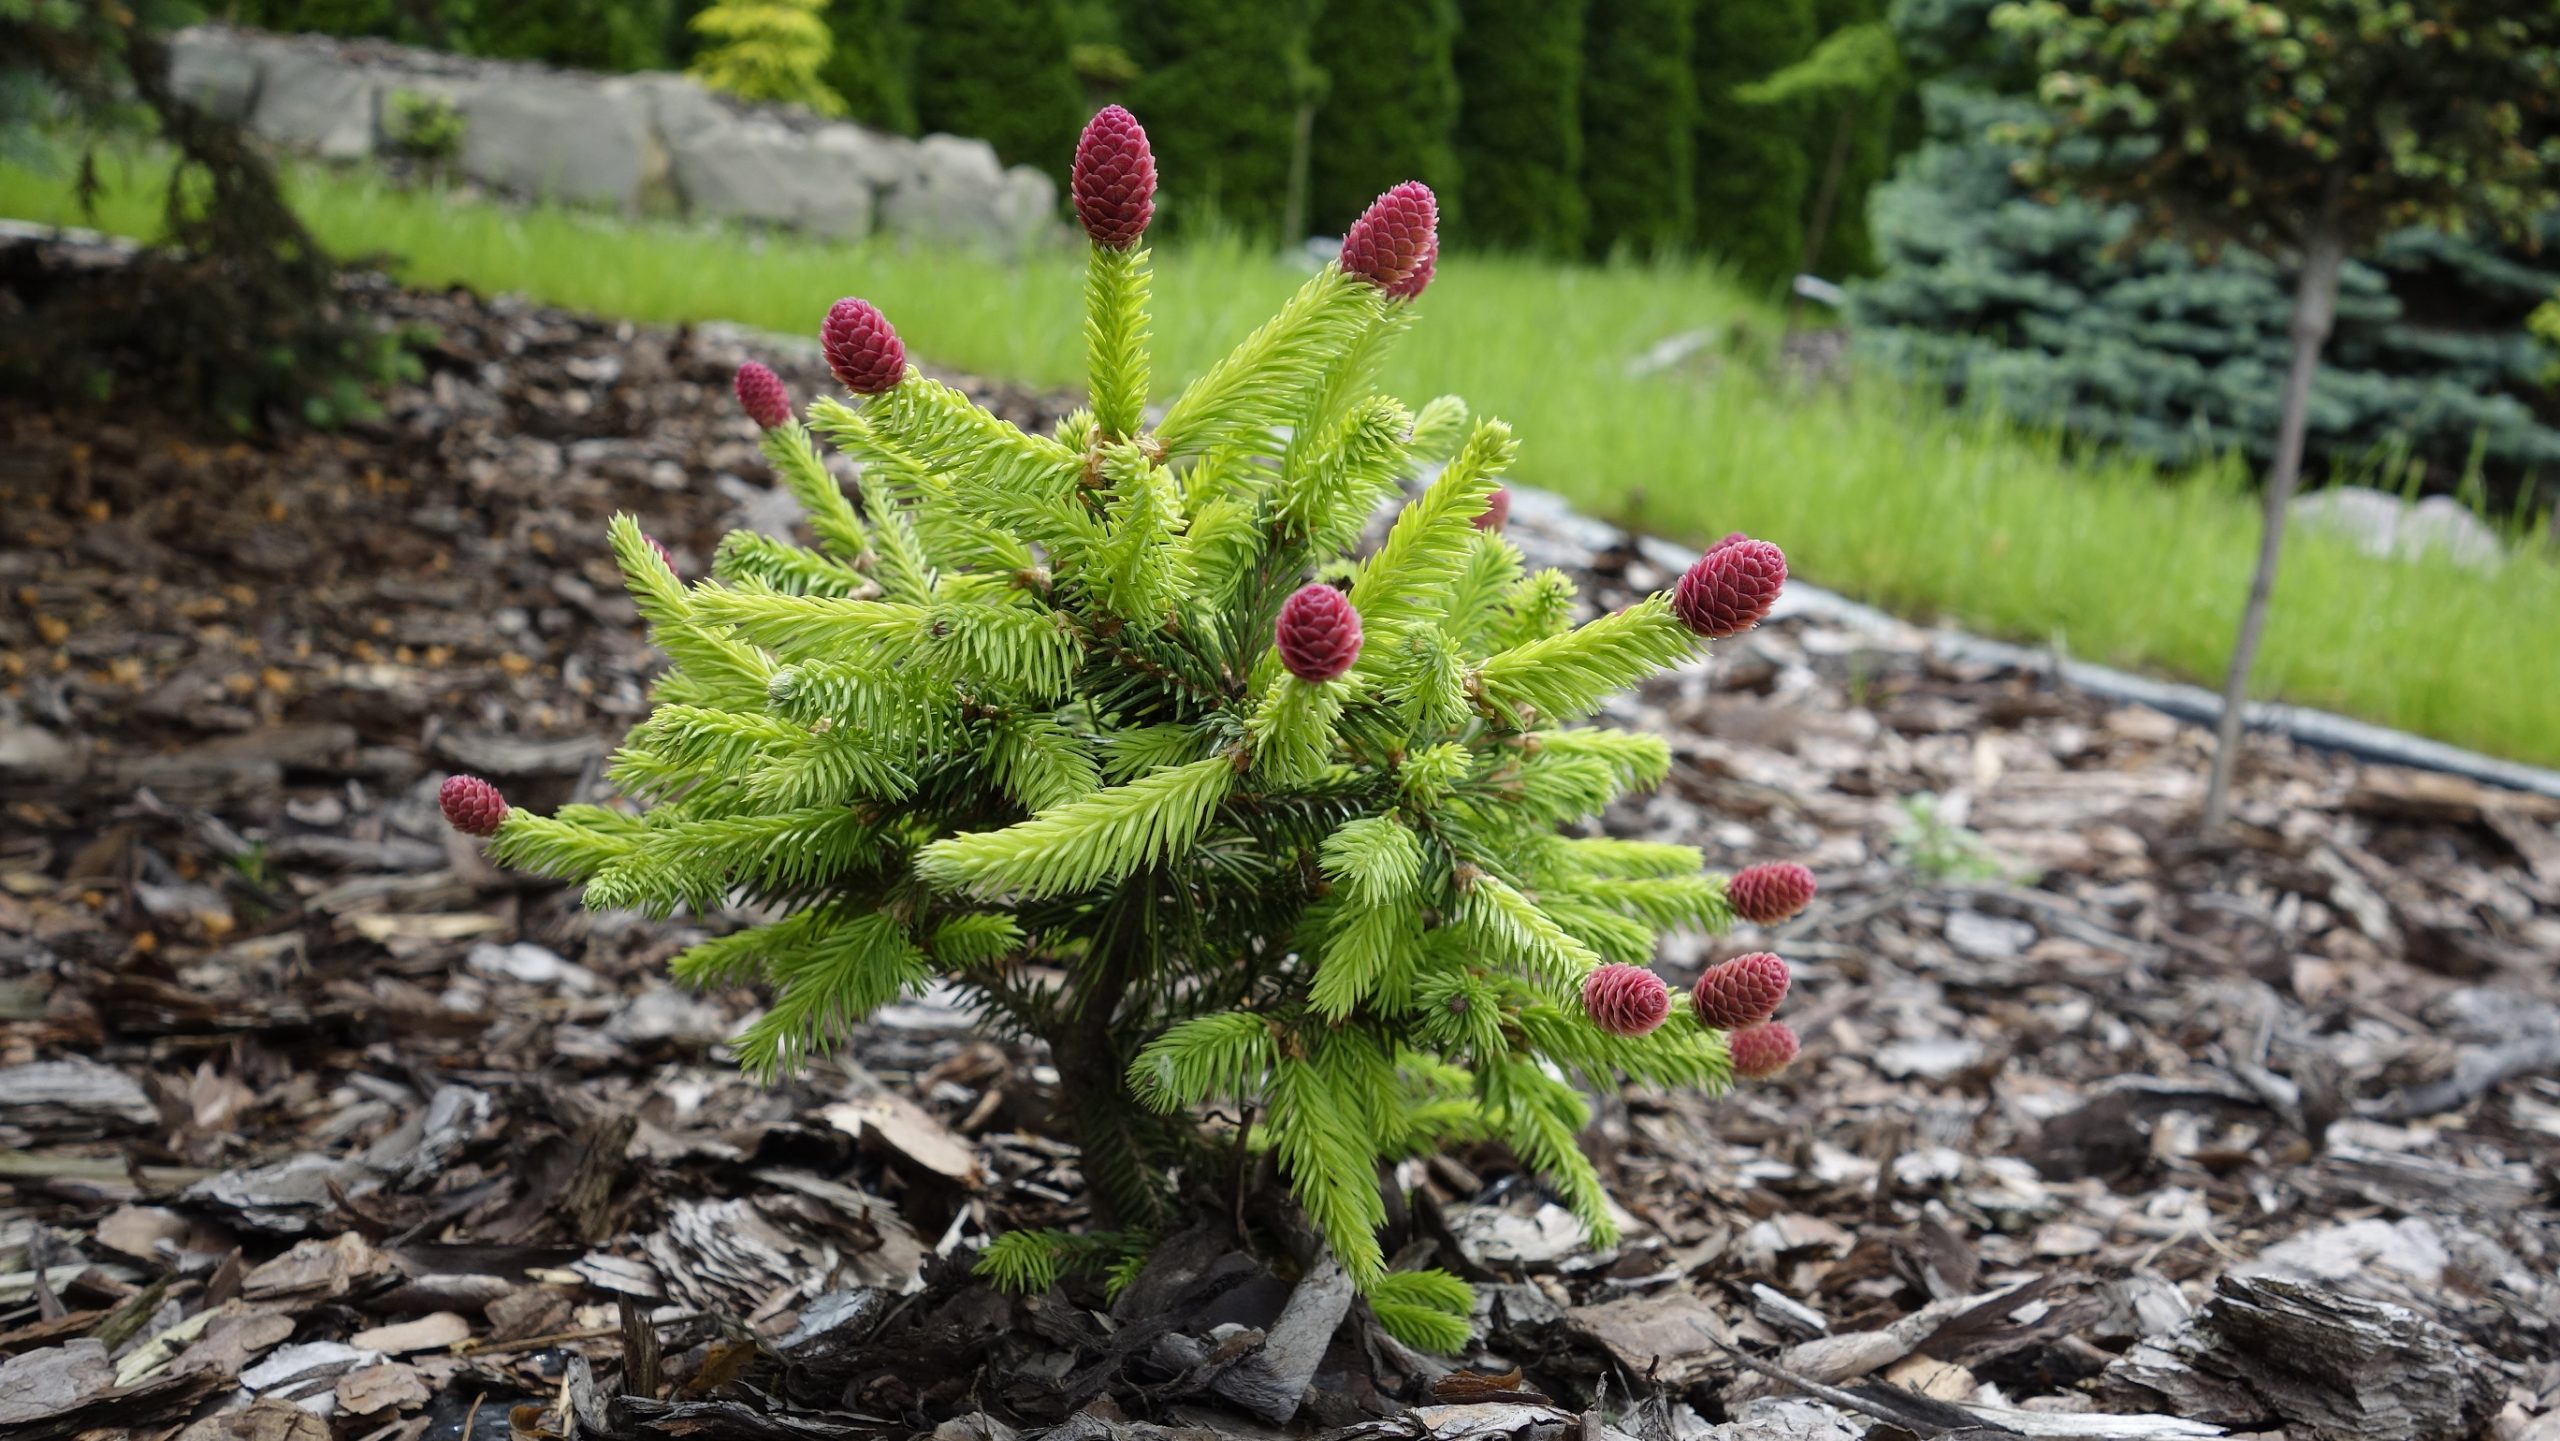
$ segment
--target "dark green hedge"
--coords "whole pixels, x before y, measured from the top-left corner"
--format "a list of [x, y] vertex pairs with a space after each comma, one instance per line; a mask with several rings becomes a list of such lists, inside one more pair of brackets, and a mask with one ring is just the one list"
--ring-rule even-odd
[[1587, 0], [1464, 0], [1455, 52], [1461, 106], [1456, 148], [1465, 185], [1463, 239], [1469, 244], [1579, 257], [1589, 219], [1579, 180], [1584, 157], [1581, 106], [1582, 56]]
[[1807, 55], [1817, 39], [1813, 0], [1750, 0], [1741, 4], [1709, 0], [1699, 11], [1694, 68], [1699, 106], [1695, 184], [1697, 248], [1726, 261], [1748, 284], [1771, 291], [1783, 287], [1802, 259], [1812, 162], [1806, 152], [1808, 106], [1749, 105], [1734, 97], [1735, 88], [1767, 77]]
[[[1642, 255], [1685, 249], [1693, 234], [1697, 97], [1693, 72], [1696, 0], [1610, 0], [1592, 7], [1586, 18], [1582, 110], [1585, 145], [1583, 186], [1590, 212], [1589, 248], [1600, 255], [1621, 247]], [[1726, 3], [1759, 3], [1755, 0], [1722, 0]]]
[[1452, 142], [1459, 116], [1459, 92], [1453, 52], [1460, 19], [1454, 0], [1328, 0], [1312, 40], [1313, 59], [1328, 80], [1313, 132], [1308, 223], [1319, 232], [1340, 233], [1386, 188], [1408, 179], [1419, 179], [1435, 189], [1449, 233], [1462, 234], [1459, 162]]
[[1049, 171], [1063, 183], [1085, 115], [1080, 88], [1069, 65], [1066, 35], [1055, 0], [926, 0], [908, 11], [915, 33], [911, 83], [916, 119], [922, 130], [986, 139], [1007, 163], [1027, 164]]
[[1124, 103], [1146, 124], [1159, 164], [1161, 222], [1175, 232], [1213, 217], [1253, 233], [1276, 235], [1286, 206], [1297, 116], [1321, 89], [1309, 50], [1319, 0], [1128, 0], [1121, 15], [1125, 43], [1140, 72]]

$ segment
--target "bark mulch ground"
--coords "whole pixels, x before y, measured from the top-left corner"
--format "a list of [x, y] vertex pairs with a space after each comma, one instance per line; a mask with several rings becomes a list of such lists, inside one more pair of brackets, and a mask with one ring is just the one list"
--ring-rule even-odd
[[[0, 401], [0, 1433], [15, 1437], [352, 1438], [1325, 1435], [1415, 1437], [2207, 1436], [2560, 1439], [2560, 803], [2263, 743], [2244, 770], [2239, 840], [2192, 843], [2205, 737], [2170, 718], [1937, 656], [1925, 636], [1788, 616], [1627, 701], [1618, 717], [1673, 738], [1674, 779], [1609, 825], [1703, 844], [1719, 865], [1793, 855], [1820, 874], [1821, 900], [1778, 934], [1683, 939], [1661, 961], [1675, 985], [1721, 955], [1773, 947], [1793, 960], [1806, 1058], [1778, 1082], [1722, 1097], [1608, 1096], [1588, 1140], [1627, 1210], [1624, 1244], [1598, 1254], [1499, 1149], [1408, 1163], [1394, 1241], [1483, 1283], [1479, 1341], [1456, 1359], [1408, 1353], [1284, 1245], [1246, 1249], [1223, 1217], [1171, 1238], [1116, 1304], [1083, 1287], [1013, 1301], [966, 1276], [973, 1245], [1009, 1225], [1073, 1223], [1082, 1190], [1041, 1057], [991, 1046], [939, 992], [884, 1011], [836, 1061], [775, 1090], [747, 1083], [722, 1050], [757, 998], [674, 989], [664, 960], [730, 916], [652, 923], [579, 911], [571, 893], [493, 871], [435, 818], [435, 781], [470, 769], [538, 808], [596, 793], [606, 750], [640, 713], [653, 660], [602, 544], [606, 515], [630, 509], [695, 572], [728, 526], [792, 523], [726, 390], [738, 338], [616, 326], [510, 303], [370, 289], [363, 303], [439, 336], [378, 424], [259, 447], [179, 432], [136, 405], [79, 423]], [[1667, 581], [1622, 535], [1524, 495], [1513, 532], [1605, 607]], [[1014, 420], [1046, 425], [1059, 400], [971, 385]], [[804, 397], [824, 376], [779, 356]]]

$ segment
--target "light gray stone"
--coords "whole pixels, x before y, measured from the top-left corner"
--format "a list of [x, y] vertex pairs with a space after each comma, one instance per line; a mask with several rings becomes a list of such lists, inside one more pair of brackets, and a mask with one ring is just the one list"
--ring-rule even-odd
[[245, 120], [254, 110], [261, 78], [261, 59], [256, 47], [232, 32], [199, 27], [174, 36], [170, 46], [170, 77], [174, 91], [218, 119]]
[[[924, 137], [915, 147], [916, 172], [909, 183], [893, 189], [882, 200], [881, 219], [884, 230], [897, 235], [981, 246], [1002, 253], [1016, 252], [1036, 237], [1048, 211], [1033, 211], [1044, 196], [1028, 182], [1010, 182], [992, 147], [983, 141], [938, 134]], [[1055, 204], [1054, 186], [1038, 176], [1048, 207]]]
[[362, 159], [373, 153], [378, 81], [363, 68], [314, 46], [276, 45], [266, 47], [260, 63], [260, 78], [250, 124], [255, 133], [276, 145], [334, 160]]
[[729, 217], [796, 228], [831, 236], [860, 236], [870, 232], [874, 189], [863, 172], [861, 152], [841, 146], [819, 147], [814, 138], [769, 121], [725, 119], [678, 135], [664, 132], [674, 185], [687, 210], [698, 215]]
[[460, 166], [472, 178], [519, 194], [587, 204], [630, 205], [642, 190], [656, 144], [643, 94], [632, 87], [578, 77], [527, 72], [478, 88], [461, 111], [466, 125]]
[[2504, 560], [2504, 549], [2495, 531], [2459, 502], [2447, 496], [2430, 496], [2412, 505], [2391, 494], [2366, 487], [2334, 486], [2293, 499], [2289, 511], [2295, 524], [2345, 537], [2365, 554], [2384, 559], [2415, 560], [2437, 553], [2463, 568], [2493, 570]]

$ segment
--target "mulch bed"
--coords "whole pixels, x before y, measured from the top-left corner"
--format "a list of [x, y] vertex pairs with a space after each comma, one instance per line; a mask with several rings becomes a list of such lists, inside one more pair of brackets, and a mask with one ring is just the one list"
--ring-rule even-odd
[[[1078, 1219], [1076, 1155], [1049, 1127], [1055, 1075], [979, 1038], [939, 992], [882, 1012], [835, 1060], [773, 1090], [746, 1082], [722, 1050], [757, 998], [674, 989], [666, 957], [730, 919], [588, 915], [565, 890], [497, 872], [436, 820], [432, 787], [449, 769], [489, 773], [534, 807], [595, 795], [606, 751], [642, 710], [653, 661], [603, 544], [605, 517], [628, 509], [698, 574], [726, 527], [792, 523], [726, 390], [740, 337], [615, 326], [522, 305], [368, 287], [362, 304], [440, 335], [379, 423], [261, 446], [159, 423], [138, 400], [97, 421], [0, 404], [0, 1426], [10, 1436], [341, 1438], [1309, 1435], [1786, 1438], [1881, 1434], [2560, 1438], [2560, 803], [2264, 744], [2244, 770], [2239, 840], [2192, 843], [2205, 737], [2169, 718], [1936, 656], [1925, 636], [1786, 617], [1629, 699], [1615, 718], [1673, 738], [1673, 781], [1610, 817], [1614, 831], [1702, 843], [1718, 865], [1794, 855], [1821, 875], [1821, 900], [1778, 934], [1683, 939], [1661, 961], [1675, 985], [1721, 955], [1774, 947], [1794, 961], [1806, 1058], [1780, 1080], [1720, 1099], [1635, 1092], [1605, 1099], [1589, 1139], [1628, 1213], [1623, 1245], [1596, 1255], [1498, 1148], [1408, 1163], [1395, 1242], [1482, 1282], [1480, 1341], [1458, 1359], [1407, 1353], [1268, 1234], [1247, 1250], [1225, 1217], [1173, 1238], [1116, 1304], [1085, 1285], [1011, 1301], [966, 1277], [973, 1245], [1008, 1226]], [[1666, 582], [1625, 537], [1524, 496], [1513, 533], [1605, 607]], [[1062, 400], [959, 381], [1017, 422], [1046, 427]], [[825, 377], [788, 354], [774, 358], [803, 397]]]

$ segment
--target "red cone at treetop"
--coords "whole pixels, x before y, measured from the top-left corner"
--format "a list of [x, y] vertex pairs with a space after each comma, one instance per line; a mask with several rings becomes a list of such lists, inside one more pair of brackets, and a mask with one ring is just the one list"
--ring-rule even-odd
[[867, 301], [847, 296], [831, 306], [822, 327], [822, 346], [832, 373], [848, 390], [861, 395], [882, 394], [896, 387], [904, 377], [906, 359], [901, 340], [881, 312]]
[[1088, 123], [1076, 148], [1071, 171], [1071, 197], [1081, 223], [1096, 246], [1123, 251], [1136, 243], [1151, 221], [1156, 180], [1155, 164], [1145, 131], [1130, 112], [1117, 104], [1105, 107]]

